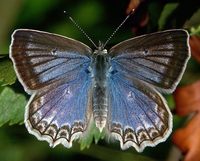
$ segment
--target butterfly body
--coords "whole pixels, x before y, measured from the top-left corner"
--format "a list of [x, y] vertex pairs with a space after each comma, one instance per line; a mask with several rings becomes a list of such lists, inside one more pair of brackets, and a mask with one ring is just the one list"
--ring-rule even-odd
[[190, 56], [190, 51], [188, 43], [189, 36], [185, 30], [175, 29], [141, 36], [129, 39], [118, 44], [107, 51], [101, 43], [98, 48], [93, 52], [91, 48], [84, 44], [76, 40], [58, 35], [34, 30], [20, 29], [13, 32], [10, 48], [10, 57], [13, 61], [15, 70], [19, 80], [27, 92], [32, 95], [26, 107], [25, 118], [25, 124], [29, 132], [34, 135], [40, 140], [46, 140], [52, 146], [62, 144], [68, 148], [72, 146], [73, 140], [81, 137], [87, 134], [90, 122], [94, 121], [97, 127], [101, 132], [104, 128], [108, 135], [120, 141], [120, 145], [123, 150], [133, 146], [139, 153], [147, 146], [154, 146], [161, 142], [165, 141], [170, 134], [172, 129], [172, 116], [165, 100], [159, 92], [170, 93], [174, 91], [183, 74], [188, 60]]
[[108, 111], [108, 85], [107, 81], [109, 73], [108, 74], [109, 68], [109, 63], [107, 55], [107, 51], [104, 49], [99, 48], [99, 50], [97, 50], [94, 52], [91, 69], [92, 69], [93, 81], [93, 87], [92, 93], [93, 97], [92, 98], [93, 114], [94, 120], [97, 127], [102, 131], [106, 124]]

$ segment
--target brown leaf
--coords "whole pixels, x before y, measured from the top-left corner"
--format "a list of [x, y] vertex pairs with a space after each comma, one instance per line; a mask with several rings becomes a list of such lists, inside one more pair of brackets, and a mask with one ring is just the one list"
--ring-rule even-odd
[[194, 36], [196, 35], [192, 36], [191, 35], [189, 43], [191, 48], [191, 53], [194, 58], [200, 63], [200, 36]]
[[129, 4], [126, 11], [127, 14], [131, 12], [132, 10], [137, 8], [140, 3], [140, 0], [130, 0]]
[[185, 116], [194, 113], [193, 117], [191, 119], [186, 126], [182, 128], [177, 130], [173, 135], [173, 141], [182, 151], [185, 155], [184, 161], [200, 161], [200, 81], [199, 81], [195, 83], [181, 88], [179, 88], [175, 91], [174, 96], [176, 104], [176, 111], [178, 115]]
[[[146, 10], [143, 10], [141, 13], [140, 11], [139, 18], [133, 19], [135, 22], [133, 26], [132, 27], [132, 32], [137, 33], [139, 29], [144, 27], [148, 24], [149, 20], [149, 16]], [[134, 8], [135, 15], [137, 18], [136, 14], [137, 16], [136, 12], [138, 11], [137, 9], [143, 4], [141, 3], [145, 3], [145, 1], [143, 0], [130, 0], [129, 4], [127, 8], [126, 13], [129, 14]], [[141, 8], [140, 9], [141, 11]]]

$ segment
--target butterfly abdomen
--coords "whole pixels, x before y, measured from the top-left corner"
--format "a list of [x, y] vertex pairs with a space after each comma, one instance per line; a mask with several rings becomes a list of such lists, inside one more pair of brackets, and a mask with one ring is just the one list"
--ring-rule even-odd
[[105, 55], [95, 55], [94, 62], [93, 60], [92, 66], [93, 72], [92, 70], [93, 80], [93, 100], [92, 98], [93, 106], [93, 115], [96, 126], [97, 127], [98, 127], [100, 131], [102, 131], [106, 124], [108, 109], [108, 100], [107, 81], [107, 76], [106, 78], [107, 73], [108, 63], [107, 59]]

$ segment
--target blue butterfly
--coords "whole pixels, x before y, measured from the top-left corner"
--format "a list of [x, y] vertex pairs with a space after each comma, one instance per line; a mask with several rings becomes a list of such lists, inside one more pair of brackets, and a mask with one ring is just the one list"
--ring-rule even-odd
[[97, 128], [101, 131], [104, 129], [108, 135], [118, 140], [122, 149], [133, 147], [140, 153], [147, 146], [154, 146], [161, 142], [165, 141], [172, 131], [172, 116], [164, 98], [159, 92], [170, 93], [174, 91], [182, 76], [191, 53], [190, 52], [188, 42], [189, 35], [185, 30], [177, 29], [154, 33], [129, 39], [116, 45], [107, 51], [101, 43], [94, 51], [86, 45], [73, 39], [50, 33], [26, 29], [21, 29], [14, 31], [10, 48], [10, 57], [12, 60], [19, 80], [22, 84], [26, 92], [32, 95], [26, 107], [25, 118], [25, 124], [29, 132], [34, 135], [40, 140], [45, 140], [53, 147], [59, 144], [63, 144], [66, 147], [70, 148], [74, 139], [78, 139], [87, 133], [90, 123], [94, 121]]

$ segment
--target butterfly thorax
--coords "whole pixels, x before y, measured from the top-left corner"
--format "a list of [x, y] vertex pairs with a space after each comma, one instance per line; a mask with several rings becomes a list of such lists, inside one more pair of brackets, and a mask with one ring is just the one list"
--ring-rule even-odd
[[93, 61], [91, 66], [93, 78], [93, 101], [92, 99], [93, 105], [93, 112], [94, 120], [96, 125], [99, 129], [101, 132], [104, 127], [105, 127], [107, 118], [108, 101], [107, 82], [107, 77], [108, 73], [109, 63], [107, 55], [107, 51], [105, 49], [103, 50], [97, 50], [94, 52]]
[[97, 48], [94, 52], [95, 55], [107, 55], [107, 51], [104, 47], [104, 44], [100, 41], [99, 40], [99, 44]]

